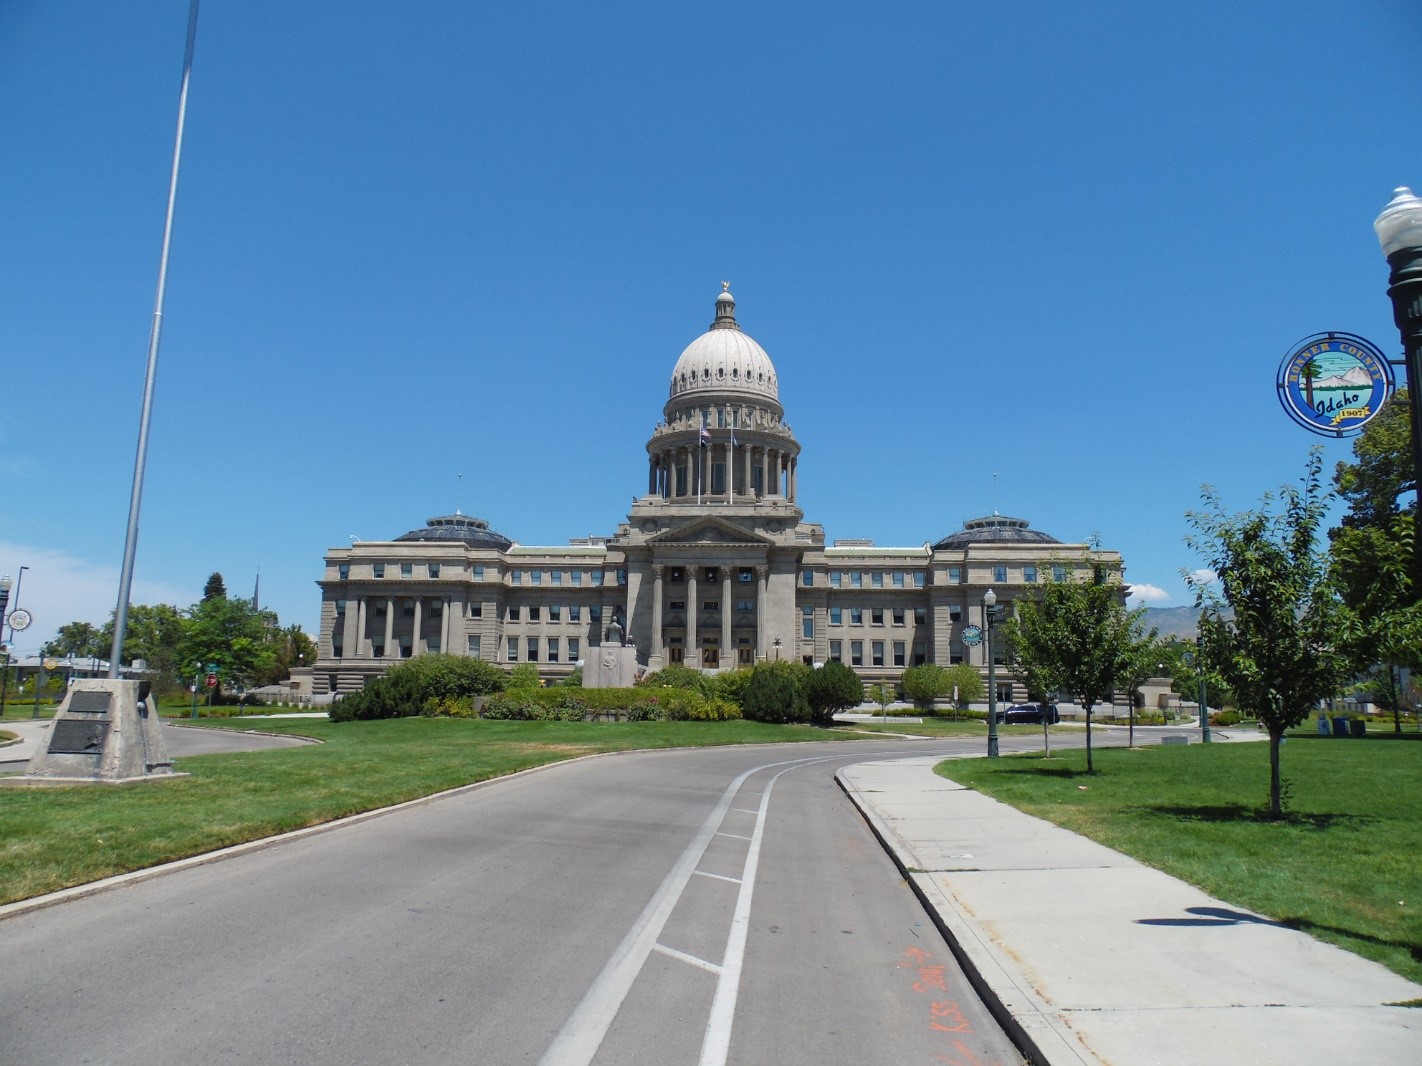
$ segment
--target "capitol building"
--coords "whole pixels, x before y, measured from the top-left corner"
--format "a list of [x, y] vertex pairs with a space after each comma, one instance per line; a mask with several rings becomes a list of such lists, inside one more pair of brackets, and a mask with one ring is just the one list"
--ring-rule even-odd
[[[932, 544], [884, 548], [864, 539], [826, 539], [823, 526], [806, 521], [796, 486], [801, 447], [784, 418], [776, 369], [765, 350], [741, 328], [731, 293], [717, 295], [713, 323], [684, 349], [671, 370], [667, 401], [648, 441], [645, 490], [616, 531], [555, 546], [524, 546], [472, 516], [446, 515], [388, 541], [361, 541], [326, 552], [318, 652], [311, 683], [316, 694], [352, 692], [405, 658], [439, 652], [477, 657], [504, 666], [533, 662], [548, 681], [566, 676], [605, 639], [635, 645], [638, 662], [651, 671], [675, 663], [714, 672], [780, 658], [816, 663], [840, 659], [867, 681], [894, 682], [908, 665], [969, 663], [986, 671], [986, 647], [972, 627], [984, 626], [983, 595], [993, 588], [1001, 617], [1040, 583], [1084, 575], [1094, 565], [1122, 574], [1120, 553], [1057, 540], [1020, 519], [994, 515], [977, 518]], [[1026, 696], [1010, 675], [999, 681], [999, 700]]]

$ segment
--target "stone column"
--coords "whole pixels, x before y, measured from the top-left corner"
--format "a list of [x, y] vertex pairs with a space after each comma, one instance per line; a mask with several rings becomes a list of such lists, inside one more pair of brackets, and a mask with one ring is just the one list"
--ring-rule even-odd
[[699, 669], [701, 664], [697, 631], [697, 625], [699, 605], [698, 600], [697, 580], [694, 566], [687, 566], [687, 614], [684, 657], [691, 656], [690, 661], [683, 664]]
[[788, 496], [791, 502], [795, 501], [797, 494], [797, 460], [793, 458], [789, 461], [788, 484], [789, 489]]
[[411, 646], [411, 656], [416, 657], [422, 653], [422, 641], [421, 636], [423, 616], [423, 599], [415, 596]]
[[663, 582], [665, 566], [660, 564], [654, 564], [652, 570], [654, 579], [653, 586], [652, 632], [651, 655], [661, 657], [663, 653]]
[[360, 655], [359, 640], [359, 631], [357, 624], [359, 609], [359, 601], [353, 601], [347, 598], [345, 611], [342, 621], [342, 657], [354, 657]]
[[393, 597], [386, 600], [386, 619], [384, 649], [384, 656], [388, 658], [392, 657], [394, 606], [395, 601]]
[[649, 472], [648, 495], [656, 494], [657, 490], [658, 465], [659, 459], [657, 454], [653, 454], [649, 459]]
[[[361, 597], [357, 602], [357, 615], [354, 651], [354, 655], [358, 657], [367, 658], [371, 657], [370, 642], [366, 636], [367, 628], [367, 597]], [[348, 603], [348, 613], [350, 608]]]
[[721, 665], [725, 667], [727, 654], [734, 656], [733, 636], [732, 627], [734, 604], [733, 599], [732, 566], [723, 566], [721, 606], [722, 617], [721, 632]]
[[768, 596], [770, 567], [766, 565], [756, 566], [756, 575], [758, 579], [756, 653], [758, 660], [766, 657], [768, 644], [766, 631], [767, 615], [766, 611]]
[[451, 598], [447, 596], [442, 599], [442, 610], [440, 648], [441, 654], [450, 654], [451, 618]]
[[753, 496], [754, 492], [752, 473], [753, 466], [752, 459], [752, 448], [748, 445], [743, 448], [744, 455], [743, 468], [744, 495]]

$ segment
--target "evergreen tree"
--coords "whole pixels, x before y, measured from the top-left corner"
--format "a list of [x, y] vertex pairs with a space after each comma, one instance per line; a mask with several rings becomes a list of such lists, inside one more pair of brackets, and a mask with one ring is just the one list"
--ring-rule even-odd
[[217, 599], [227, 599], [227, 593], [223, 577], [220, 572], [213, 572], [207, 580], [202, 596], [203, 603]]

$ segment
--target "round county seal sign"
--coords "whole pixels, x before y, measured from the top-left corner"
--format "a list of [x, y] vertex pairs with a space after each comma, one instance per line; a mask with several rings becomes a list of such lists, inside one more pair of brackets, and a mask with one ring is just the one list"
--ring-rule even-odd
[[1372, 343], [1356, 335], [1338, 332], [1311, 335], [1292, 347], [1280, 365], [1276, 382], [1280, 402], [1293, 420], [1308, 430], [1325, 436], [1342, 437], [1356, 435], [1378, 412], [1393, 390], [1394, 380], [1390, 363]]

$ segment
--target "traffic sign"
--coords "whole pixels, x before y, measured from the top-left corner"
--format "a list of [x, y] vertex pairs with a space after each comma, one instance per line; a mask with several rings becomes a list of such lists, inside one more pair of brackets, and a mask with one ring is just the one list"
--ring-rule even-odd
[[206, 675], [205, 682], [206, 687], [212, 688], [216, 686], [217, 682], [217, 675], [214, 673], [210, 673]]

